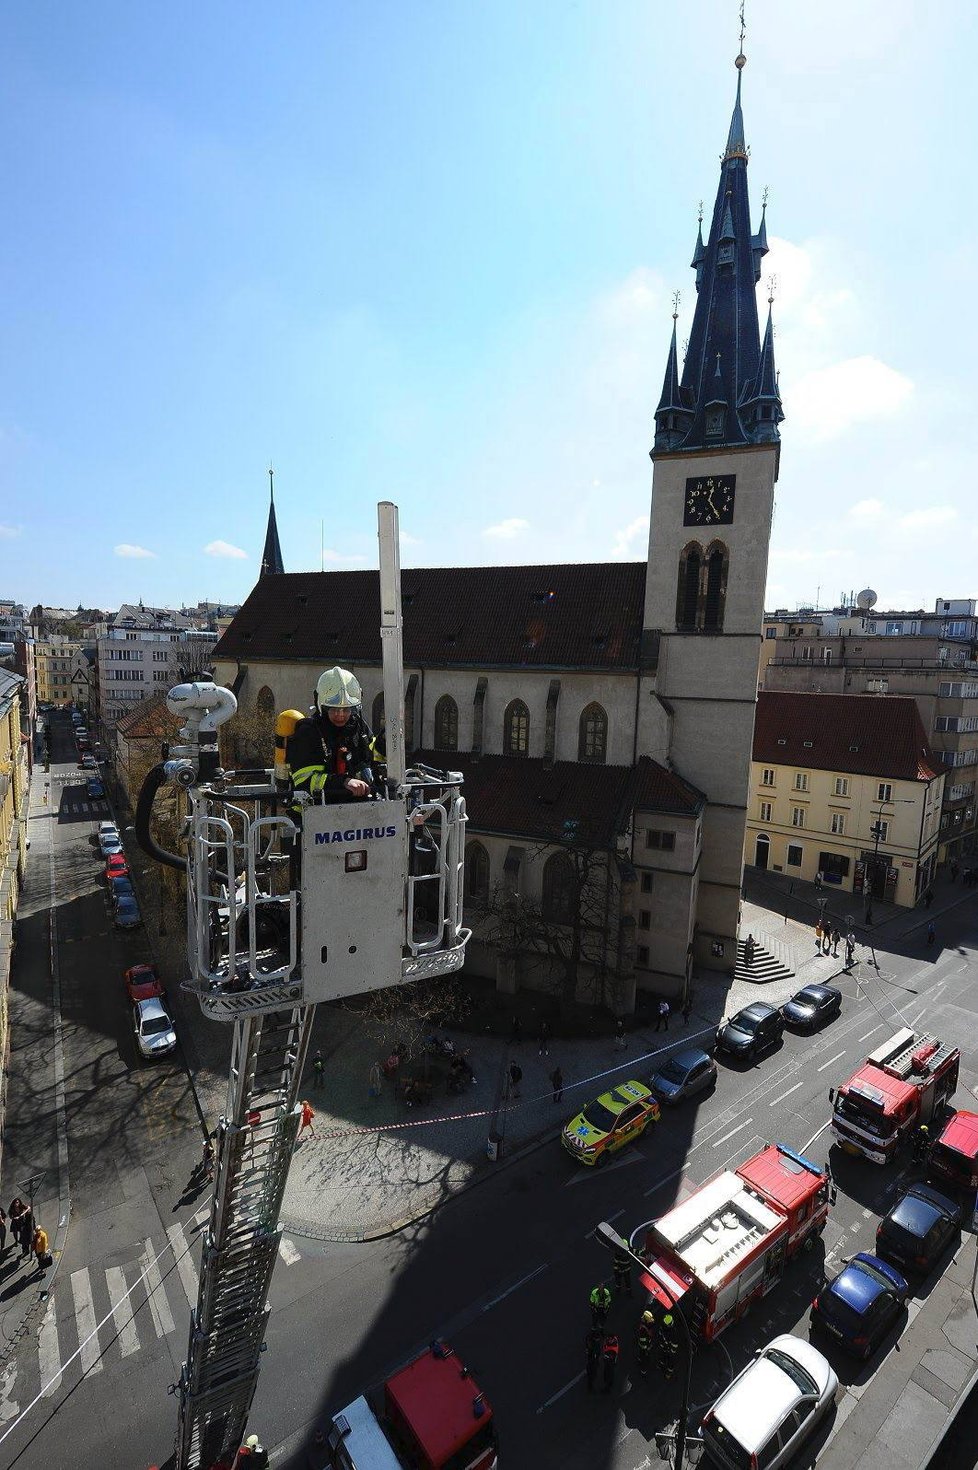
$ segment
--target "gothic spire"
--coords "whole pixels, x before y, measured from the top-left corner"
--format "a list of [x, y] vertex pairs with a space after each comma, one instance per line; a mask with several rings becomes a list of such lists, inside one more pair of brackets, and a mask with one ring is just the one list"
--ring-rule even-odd
[[260, 576], [284, 573], [284, 565], [279, 540], [274, 503], [274, 473], [272, 465], [269, 466], [270, 502], [266, 534], [261, 565]]
[[680, 294], [677, 290], [673, 298], [673, 326], [670, 346], [660, 399], [656, 410], [655, 419], [657, 428], [656, 443], [661, 437], [671, 447], [680, 445], [690, 425], [691, 416], [683, 404], [681, 396], [677, 349], [677, 322]]

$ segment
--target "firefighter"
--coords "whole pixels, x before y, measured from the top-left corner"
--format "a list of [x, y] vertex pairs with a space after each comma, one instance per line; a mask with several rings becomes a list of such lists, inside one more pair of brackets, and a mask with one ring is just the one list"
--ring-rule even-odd
[[602, 1367], [602, 1391], [606, 1393], [610, 1392], [613, 1386], [619, 1353], [619, 1344], [617, 1336], [613, 1334], [609, 1334], [604, 1337], [601, 1359]]
[[382, 759], [380, 747], [362, 716], [362, 689], [355, 676], [338, 665], [322, 673], [316, 685], [314, 705], [309, 718], [302, 720], [287, 739], [287, 760], [291, 775], [291, 811], [298, 812], [306, 802], [333, 803], [366, 799], [372, 792], [373, 763]]
[[603, 1351], [604, 1337], [602, 1329], [597, 1326], [593, 1326], [588, 1332], [585, 1339], [586, 1353], [586, 1375], [588, 1392], [594, 1392], [596, 1387], [599, 1368]]
[[592, 1289], [589, 1299], [592, 1317], [592, 1324], [597, 1327], [602, 1327], [610, 1310], [612, 1299], [610, 1290], [603, 1282]]
[[632, 1295], [631, 1272], [631, 1262], [627, 1253], [621, 1250], [616, 1250], [613, 1262], [613, 1273], [614, 1285], [616, 1294], [620, 1295], [626, 1292], [630, 1296]]
[[656, 1331], [654, 1314], [648, 1310], [643, 1313], [638, 1326], [637, 1343], [637, 1359], [639, 1372], [643, 1377], [647, 1374], [649, 1363], [656, 1338]]
[[658, 1346], [658, 1363], [664, 1379], [669, 1380], [674, 1376], [676, 1369], [676, 1359], [678, 1351], [678, 1345], [676, 1334], [675, 1320], [671, 1312], [665, 1312], [661, 1319]]
[[914, 1134], [913, 1143], [913, 1163], [920, 1164], [925, 1162], [930, 1142], [930, 1134], [927, 1124], [921, 1124]]

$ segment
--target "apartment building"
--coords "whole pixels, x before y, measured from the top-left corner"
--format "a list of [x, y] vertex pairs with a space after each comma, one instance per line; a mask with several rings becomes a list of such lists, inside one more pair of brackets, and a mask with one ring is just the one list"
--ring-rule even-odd
[[17, 674], [0, 668], [0, 1057], [7, 1057], [7, 1000], [13, 944], [13, 928], [27, 855], [27, 823], [29, 791], [29, 755], [28, 716], [26, 706], [26, 681]]
[[928, 743], [916, 701], [908, 697], [881, 700], [865, 695], [765, 692], [759, 695], [755, 728], [745, 861], [755, 867], [813, 880], [819, 872], [825, 884], [865, 897], [871, 896], [910, 907], [932, 881], [937, 862], [945, 776]]
[[49, 703], [62, 707], [74, 702], [79, 686], [80, 673], [87, 688], [87, 662], [82, 643], [59, 635], [36, 638], [32, 643], [35, 669], [36, 696], [39, 703]]
[[173, 610], [146, 607], [141, 605], [122, 605], [109, 624], [104, 625], [97, 640], [97, 671], [101, 718], [106, 728], [112, 728], [118, 719], [130, 713], [137, 704], [184, 680], [197, 677], [209, 668], [218, 633]]

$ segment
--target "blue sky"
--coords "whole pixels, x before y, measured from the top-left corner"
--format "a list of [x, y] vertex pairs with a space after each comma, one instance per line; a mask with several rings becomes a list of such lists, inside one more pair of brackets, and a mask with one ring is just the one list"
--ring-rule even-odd
[[[4, 11], [2, 117], [6, 157], [0, 424], [0, 596], [70, 605], [243, 599], [255, 579], [264, 533], [270, 459], [286, 569], [375, 565], [375, 501], [399, 502], [406, 564], [637, 559], [645, 555], [651, 470], [647, 455], [668, 340], [671, 291], [681, 289], [680, 341], [691, 319], [697, 200], [711, 206], [735, 88], [736, 4], [539, 0], [291, 3], [281, 7], [34, 3]], [[931, 606], [936, 596], [978, 596], [972, 448], [976, 384], [976, 209], [971, 181], [978, 11], [952, 0], [929, 12], [904, 0], [807, 6], [750, 0], [743, 94], [755, 221], [766, 184], [785, 425], [767, 604], [788, 606], [872, 584], [885, 606]]]

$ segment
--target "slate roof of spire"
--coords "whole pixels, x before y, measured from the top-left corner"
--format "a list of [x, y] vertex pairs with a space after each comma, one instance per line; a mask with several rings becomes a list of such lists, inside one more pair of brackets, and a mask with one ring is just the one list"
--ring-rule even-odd
[[[647, 564], [614, 562], [539, 566], [401, 569], [405, 665], [590, 669], [638, 669]], [[260, 579], [214, 649], [212, 658], [306, 660], [329, 666], [341, 658], [357, 664], [381, 663], [379, 578], [374, 570], [290, 573]]]
[[938, 761], [930, 747], [914, 697], [771, 691], [759, 692], [753, 746], [753, 759], [764, 763], [883, 777], [892, 780], [931, 781], [941, 771]]
[[[697, 299], [681, 381], [682, 408], [678, 413], [663, 401], [657, 410], [654, 454], [779, 441], [778, 424], [783, 417], [776, 386], [760, 408], [761, 349], [755, 288], [767, 246], [764, 214], [757, 236], [751, 233], [747, 172], [748, 159], [741, 102], [742, 57], [738, 58], [737, 90], [708, 238], [704, 246], [700, 229], [693, 260], [696, 276]], [[726, 404], [724, 411], [707, 413], [707, 405]], [[722, 392], [715, 380], [719, 371]]]
[[273, 492], [270, 495], [270, 502], [266, 534], [262, 557], [260, 574], [261, 578], [270, 574], [284, 574], [284, 566], [278, 534]]

